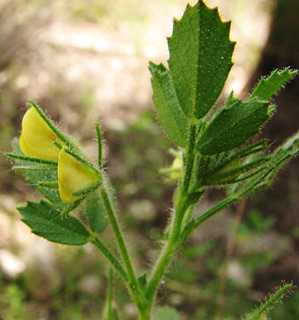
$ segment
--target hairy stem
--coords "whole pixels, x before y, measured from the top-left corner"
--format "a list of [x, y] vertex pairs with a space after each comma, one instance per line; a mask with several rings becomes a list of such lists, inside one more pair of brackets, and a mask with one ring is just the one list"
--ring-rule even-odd
[[195, 219], [192, 220], [185, 228], [182, 232], [181, 240], [180, 244], [182, 244], [186, 241], [193, 231], [197, 228], [205, 221], [220, 211], [234, 203], [240, 200], [240, 197], [232, 196], [229, 197], [223, 200], [215, 206], [204, 213], [200, 216]]
[[176, 201], [175, 206], [175, 215], [174, 220], [168, 240], [165, 245], [162, 249], [159, 257], [150, 277], [146, 291], [145, 296], [150, 302], [152, 305], [156, 291], [167, 268], [178, 248], [178, 244], [181, 234], [182, 224], [184, 217], [185, 213], [190, 205], [188, 203], [188, 191], [190, 183], [192, 172], [195, 154], [194, 153], [195, 142], [196, 128], [196, 121], [193, 121], [190, 126], [188, 147], [185, 158], [185, 171], [183, 181], [179, 191], [179, 196]]
[[195, 144], [196, 128], [197, 130], [196, 124], [196, 120], [195, 120], [190, 124], [189, 133], [189, 137], [188, 148], [186, 154], [186, 164], [184, 178], [183, 180], [182, 193], [185, 197], [187, 195], [190, 183], [192, 172], [194, 161], [195, 154], [194, 152]]
[[136, 303], [139, 301], [138, 296], [139, 289], [137, 280], [129, 254], [126, 245], [124, 241], [123, 236], [117, 221], [116, 214], [115, 214], [105, 187], [102, 185], [100, 188], [100, 193], [107, 213], [110, 223], [115, 235], [120, 252], [126, 269], [129, 281], [130, 286], [129, 287], [132, 297]]
[[175, 218], [172, 230], [168, 240], [162, 250], [159, 257], [157, 262], [153, 270], [150, 278], [148, 284], [145, 295], [148, 300], [152, 303], [157, 289], [165, 272], [175, 253], [177, 249], [177, 242], [180, 236], [181, 226], [184, 214], [186, 212], [187, 208], [186, 202], [186, 198], [181, 198], [177, 205], [175, 214]]

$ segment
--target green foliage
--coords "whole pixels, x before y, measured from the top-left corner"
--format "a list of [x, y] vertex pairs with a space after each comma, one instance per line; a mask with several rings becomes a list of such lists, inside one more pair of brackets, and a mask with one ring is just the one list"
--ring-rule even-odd
[[182, 18], [180, 21], [174, 21], [173, 35], [168, 40], [170, 56], [169, 61], [169, 68], [173, 81], [176, 92], [182, 108], [188, 117], [202, 118], [208, 112], [215, 102], [220, 94], [232, 65], [231, 57], [236, 43], [229, 40], [230, 22], [222, 22], [217, 9], [210, 9], [205, 5], [203, 1], [199, 1], [194, 7], [188, 5]]
[[263, 217], [261, 212], [257, 210], [252, 210], [248, 215], [248, 226], [254, 230], [255, 230], [258, 232], [265, 232], [271, 228], [275, 222], [276, 219], [275, 218], [271, 216], [267, 217], [268, 218]]
[[276, 306], [277, 303], [281, 302], [282, 299], [292, 293], [294, 287], [292, 283], [283, 283], [282, 285], [274, 289], [274, 292], [266, 297], [264, 302], [260, 304], [260, 306], [255, 310], [251, 313], [245, 316], [242, 320], [262, 320], [266, 319], [265, 315], [272, 309]]
[[2, 311], [0, 308], [0, 316], [2, 319], [9, 320], [13, 320], [17, 319], [20, 320], [24, 320], [28, 319], [29, 315], [28, 311], [24, 305], [24, 294], [21, 289], [17, 286], [13, 284], [11, 284], [5, 288], [5, 291], [3, 295], [3, 299], [6, 306], [2, 308]]
[[276, 149], [269, 157], [269, 161], [262, 165], [257, 174], [249, 178], [243, 185], [239, 184], [235, 185], [236, 194], [241, 197], [245, 196], [253, 192], [269, 186], [270, 186], [272, 182], [276, 175], [282, 167], [284, 165], [291, 159], [299, 154], [299, 132], [293, 136], [288, 139], [284, 144]]
[[[46, 137], [54, 135], [54, 142], [50, 139], [49, 144], [59, 156], [56, 161], [34, 158], [22, 154], [17, 143], [13, 154], [7, 154], [18, 162], [15, 168], [21, 171], [27, 179], [50, 203], [43, 200], [38, 203], [28, 201], [26, 206], [18, 208], [24, 222], [31, 228], [32, 232], [50, 241], [70, 245], [83, 245], [90, 241], [100, 250], [119, 274], [137, 308], [139, 320], [150, 320], [157, 290], [168, 267], [179, 249], [193, 232], [205, 221], [223, 209], [258, 190], [270, 186], [274, 178], [283, 165], [299, 154], [299, 132], [271, 153], [266, 139], [254, 143], [249, 140], [257, 134], [274, 111], [274, 107], [269, 102], [273, 95], [299, 72], [288, 69], [276, 70], [267, 78], [261, 80], [249, 99], [244, 101], [234, 97], [232, 92], [224, 107], [213, 108], [222, 90], [232, 66], [232, 56], [235, 44], [229, 38], [230, 22], [222, 22], [217, 9], [210, 9], [201, 0], [193, 7], [188, 5], [181, 20], [174, 21], [173, 34], [168, 40], [170, 56], [168, 62], [169, 70], [162, 64], [149, 63], [152, 76], [153, 99], [158, 115], [158, 120], [172, 141], [180, 147], [180, 173], [177, 177], [178, 185], [173, 198], [173, 208], [165, 234], [164, 244], [149, 274], [143, 273], [138, 277], [130, 256], [118, 219], [114, 193], [109, 181], [102, 173], [102, 143], [99, 125], [95, 125], [98, 141], [98, 167], [94, 166], [81, 150], [69, 137], [62, 133], [37, 105], [31, 101], [30, 107], [35, 108], [45, 127], [43, 133]], [[207, 189], [216, 186], [221, 186], [226, 189], [228, 196], [198, 217], [193, 215], [194, 208]], [[290, 290], [290, 285], [285, 285], [274, 293], [249, 319], [257, 320]], [[115, 257], [98, 236], [108, 227], [108, 219], [121, 257]], [[181, 319], [174, 309], [164, 307], [156, 309], [154, 320]], [[80, 220], [68, 214], [85, 200], [84, 212], [93, 233], [91, 234]], [[118, 318], [112, 303], [112, 274], [108, 289], [107, 309], [104, 315], [106, 319], [114, 320]], [[212, 258], [205, 263], [206, 269], [211, 273], [215, 273], [219, 263], [218, 258]], [[30, 133], [39, 135], [34, 118], [27, 127]], [[80, 186], [68, 194], [62, 189], [66, 186], [72, 190], [72, 183]], [[64, 185], [58, 170], [64, 162]], [[86, 178], [88, 187], [81, 187]], [[149, 150], [147, 140], [144, 150]], [[68, 195], [64, 199], [61, 190]], [[70, 203], [64, 204], [60, 198]], [[140, 205], [141, 215], [143, 209]]]
[[268, 103], [260, 101], [254, 98], [244, 102], [237, 100], [231, 105], [229, 104], [216, 115], [212, 120], [199, 138], [197, 144], [197, 148], [200, 153], [208, 155], [216, 154], [234, 149], [242, 145], [250, 138], [259, 132], [259, 128], [269, 119], [268, 110]]
[[154, 320], [181, 320], [181, 318], [176, 311], [176, 310], [167, 306], [163, 306], [165, 307], [159, 307], [156, 311], [154, 316]]
[[268, 100], [280, 90], [284, 85], [298, 74], [298, 70], [290, 70], [290, 68], [286, 68], [282, 70], [275, 69], [268, 78], [262, 78], [256, 87], [251, 95], [251, 97], [259, 97], [260, 100]]
[[28, 201], [26, 207], [17, 207], [22, 216], [22, 221], [30, 227], [33, 233], [53, 242], [70, 245], [82, 245], [88, 243], [90, 234], [83, 225], [77, 218], [70, 216], [63, 217], [60, 212], [48, 202], [43, 201], [36, 203]]
[[169, 136], [173, 142], [182, 147], [186, 147], [187, 143], [187, 136], [188, 120], [182, 109], [178, 100], [171, 76], [166, 68], [161, 64], [156, 66], [154, 63], [150, 63], [150, 70], [152, 74], [152, 86], [154, 91], [153, 98], [154, 103], [158, 113], [158, 120]]
[[89, 224], [93, 232], [99, 233], [103, 232], [107, 227], [109, 223], [105, 208], [101, 198], [99, 195], [98, 191], [96, 191], [90, 194], [89, 194], [85, 200], [85, 211]]

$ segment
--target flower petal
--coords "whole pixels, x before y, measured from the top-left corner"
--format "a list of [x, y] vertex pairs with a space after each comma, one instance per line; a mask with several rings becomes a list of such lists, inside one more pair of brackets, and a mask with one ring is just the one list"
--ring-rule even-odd
[[22, 121], [22, 133], [20, 139], [20, 145], [22, 152], [28, 156], [47, 160], [58, 161], [59, 154], [60, 150], [55, 146], [54, 141], [60, 141], [56, 135], [40, 115], [35, 108], [31, 107], [25, 114]]
[[69, 153], [63, 148], [60, 152], [59, 156], [58, 167], [58, 176], [59, 190], [60, 196], [63, 202], [68, 203], [72, 203], [81, 198], [82, 198], [82, 195], [78, 196], [72, 194], [83, 190], [88, 189], [97, 188], [101, 182], [101, 176], [99, 172], [95, 169], [87, 165], [79, 160]]

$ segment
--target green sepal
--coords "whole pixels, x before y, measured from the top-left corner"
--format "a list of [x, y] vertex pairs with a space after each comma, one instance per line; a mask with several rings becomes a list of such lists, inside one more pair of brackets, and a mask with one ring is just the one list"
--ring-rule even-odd
[[38, 183], [39, 186], [46, 187], [52, 189], [58, 189], [59, 187], [58, 181], [42, 181]]
[[[34, 101], [30, 100], [29, 101], [28, 105], [27, 103], [28, 108], [32, 107], [33, 108], [38, 112], [41, 117], [47, 124], [60, 140], [63, 142], [64, 146], [68, 147], [68, 152], [74, 156], [76, 155], [82, 162], [87, 162], [90, 166], [90, 161], [77, 145], [77, 144], [72, 141], [68, 136], [61, 132], [55, 124], [49, 118], [43, 111]], [[61, 143], [60, 143], [56, 141], [53, 143], [60, 149], [63, 147]]]
[[266, 101], [259, 101], [256, 97], [244, 102], [237, 100], [233, 105], [226, 107], [216, 114], [197, 141], [196, 147], [199, 152], [206, 155], [211, 155], [234, 149], [244, 144], [249, 139], [259, 132], [261, 127], [269, 118], [268, 109], [269, 105]]
[[241, 158], [242, 158], [264, 151], [268, 150], [269, 146], [267, 145], [268, 139], [262, 139], [262, 140], [243, 148], [240, 150], [239, 150], [230, 157], [229, 157], [228, 161], [232, 161], [230, 160], [236, 157]]
[[223, 22], [220, 17], [217, 8], [211, 9], [206, 6], [203, 1], [199, 1], [194, 7], [188, 5], [182, 18], [174, 23], [172, 36], [168, 40], [168, 44], [170, 55], [168, 63], [174, 86], [178, 99], [183, 110], [188, 117], [192, 117], [201, 118], [206, 115], [216, 101], [220, 94], [233, 64], [231, 58], [236, 44], [229, 39], [230, 29], [230, 22]]
[[35, 158], [24, 155], [12, 153], [6, 153], [6, 156], [17, 160], [21, 160], [30, 162], [34, 163], [43, 164], [49, 166], [57, 167], [58, 166], [58, 162], [54, 161], [37, 158]]
[[[14, 170], [18, 170], [20, 171], [25, 170], [42, 171], [54, 171], [52, 167], [40, 165], [30, 165], [26, 164], [28, 165], [16, 165], [12, 167]], [[25, 175], [27, 175], [24, 172], [22, 173]], [[35, 187], [35, 184], [31, 184], [34, 185]], [[39, 185], [39, 183], [36, 184]]]
[[[99, 176], [101, 176], [101, 172], [97, 166], [93, 165], [89, 159], [79, 150], [79, 152], [75, 149], [71, 149], [65, 148], [64, 151], [73, 157], [78, 161], [84, 165], [93, 169], [97, 172], [98, 172]], [[80, 192], [79, 190], [78, 192]]]
[[298, 74], [298, 70], [291, 70], [290, 68], [286, 68], [282, 70], [277, 69], [273, 71], [269, 77], [265, 78], [263, 77], [258, 84], [251, 95], [251, 98], [257, 96], [261, 100], [268, 100], [280, 90], [284, 85]]
[[34, 101], [30, 100], [29, 99], [29, 103], [27, 103], [27, 107], [30, 108], [32, 107], [33, 108], [38, 112], [41, 117], [47, 124], [60, 140], [67, 146], [73, 149], [78, 149], [70, 140], [67, 136], [60, 131], [57, 127], [49, 118]]
[[102, 180], [100, 180], [96, 185], [82, 189], [78, 191], [71, 193], [75, 196], [82, 196], [87, 195], [97, 190], [102, 184]]
[[94, 191], [96, 192], [91, 193], [86, 197], [85, 202], [85, 212], [90, 226], [93, 232], [100, 233], [104, 231], [107, 227], [109, 225], [109, 221], [106, 212], [102, 199], [99, 193], [99, 191]]
[[[265, 156], [257, 159], [245, 164], [230, 168], [226, 167], [221, 170], [216, 171], [207, 175], [203, 177], [202, 181], [202, 185], [206, 186], [219, 185], [234, 183], [241, 180], [237, 179], [241, 174], [245, 174], [250, 171], [259, 167], [260, 167], [267, 162], [270, 161], [269, 157]], [[242, 182], [245, 179], [241, 178]], [[238, 160], [237, 158], [234, 159]]]
[[182, 147], [186, 147], [187, 143], [187, 134], [188, 120], [181, 107], [176, 94], [171, 76], [168, 70], [162, 65], [164, 64], [157, 65], [151, 62], [150, 61], [149, 68], [152, 75], [151, 79], [153, 90], [153, 100], [155, 107], [157, 111], [157, 117], [159, 122], [166, 132], [172, 141], [176, 144]]
[[276, 175], [283, 166], [290, 160], [294, 157], [298, 156], [299, 152], [299, 132], [291, 137], [281, 146], [276, 149], [272, 154], [268, 156], [271, 159], [261, 167], [258, 174], [257, 174], [251, 178], [246, 180], [245, 183], [241, 183], [235, 187], [235, 195], [239, 197], [243, 197], [253, 192], [270, 186], [272, 182]]
[[33, 233], [50, 241], [53, 242], [69, 245], [85, 245], [89, 240], [90, 234], [81, 222], [76, 218], [69, 215], [67, 216], [62, 216], [60, 211], [48, 202], [42, 200], [38, 203], [28, 201], [26, 206], [16, 208], [22, 216], [22, 221], [30, 227], [32, 232]]

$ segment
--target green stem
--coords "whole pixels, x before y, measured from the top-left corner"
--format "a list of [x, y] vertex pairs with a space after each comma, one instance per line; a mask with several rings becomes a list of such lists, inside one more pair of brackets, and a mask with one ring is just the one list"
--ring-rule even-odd
[[285, 296], [291, 292], [292, 292], [293, 284], [291, 283], [287, 283], [282, 286], [283, 287], [278, 288], [276, 292], [274, 294], [270, 294], [264, 303], [262, 303], [260, 307], [249, 317], [248, 316], [248, 320], [257, 320], [261, 319], [264, 314], [273, 308], [275, 304], [279, 302]]
[[126, 272], [123, 268], [119, 263], [118, 261], [105, 246], [98, 238], [95, 237], [91, 239], [90, 242], [97, 246], [100, 250], [108, 259], [114, 267], [118, 272], [123, 279], [126, 284], [127, 284], [129, 280]]
[[147, 306], [145, 305], [139, 308], [138, 309], [138, 320], [151, 320], [151, 306]]
[[214, 215], [225, 208], [229, 206], [235, 202], [239, 201], [240, 199], [239, 197], [231, 196], [222, 201], [212, 208], [207, 211], [203, 214], [194, 220], [194, 229], [195, 229], [201, 224], [212, 216]]
[[212, 208], [207, 211], [203, 214], [195, 219], [192, 220], [185, 228], [182, 232], [180, 241], [180, 245], [184, 243], [195, 229], [205, 221], [220, 211], [234, 203], [240, 200], [242, 198], [238, 197], [230, 196], [222, 201]]
[[120, 228], [117, 221], [116, 215], [113, 209], [108, 195], [104, 186], [102, 185], [100, 188], [100, 192], [106, 211], [112, 228], [116, 237], [119, 249], [122, 256], [129, 280], [131, 292], [133, 294], [132, 297], [136, 303], [138, 302], [138, 298], [137, 298], [139, 290], [137, 279], [130, 259], [129, 254], [124, 241]]
[[172, 259], [177, 249], [177, 243], [179, 239], [183, 217], [188, 207], [186, 203], [186, 198], [181, 197], [178, 202], [176, 207], [175, 218], [171, 233], [168, 240], [166, 244], [163, 248], [156, 264], [149, 279], [148, 285], [145, 293], [145, 297], [152, 303], [157, 289], [165, 272], [165, 271]]
[[196, 120], [194, 119], [192, 123], [191, 121], [189, 132], [190, 132], [188, 146], [186, 154], [186, 164], [184, 177], [182, 189], [182, 193], [185, 197], [187, 195], [190, 183], [192, 172], [194, 162], [195, 152], [194, 154], [195, 143], [196, 131], [197, 127], [196, 126]]
[[190, 126], [190, 130], [188, 147], [185, 160], [186, 161], [185, 172], [183, 182], [180, 188], [179, 196], [176, 202], [175, 207], [175, 215], [173, 224], [168, 240], [162, 250], [155, 266], [154, 267], [147, 286], [145, 294], [146, 298], [152, 305], [156, 291], [167, 268], [178, 248], [178, 244], [180, 239], [182, 224], [184, 217], [185, 213], [189, 206], [188, 199], [188, 191], [191, 179], [195, 153], [194, 153], [196, 130], [196, 121], [193, 121]]

